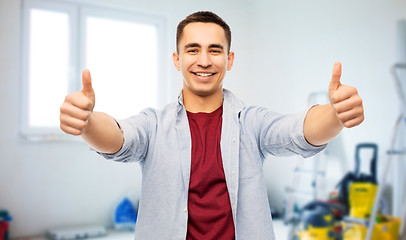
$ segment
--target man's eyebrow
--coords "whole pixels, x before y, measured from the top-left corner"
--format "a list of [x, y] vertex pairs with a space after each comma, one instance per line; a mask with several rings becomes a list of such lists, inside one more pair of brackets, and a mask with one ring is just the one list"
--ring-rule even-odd
[[217, 48], [224, 49], [223, 45], [219, 44], [212, 44], [208, 46], [210, 47], [208, 48]]
[[[184, 48], [185, 49], [197, 47], [197, 48], [201, 48], [201, 45], [197, 43], [189, 43], [185, 45]], [[210, 43], [209, 48], [215, 48], [224, 49], [223, 45], [219, 44], [211, 44]]]
[[201, 45], [197, 43], [189, 43], [185, 45], [184, 48], [187, 49], [188, 48], [201, 47]]

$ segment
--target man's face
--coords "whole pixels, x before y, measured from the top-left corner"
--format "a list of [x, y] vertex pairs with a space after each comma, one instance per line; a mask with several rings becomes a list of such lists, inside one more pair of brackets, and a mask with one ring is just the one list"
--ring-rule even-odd
[[179, 52], [174, 52], [173, 57], [174, 63], [177, 70], [182, 72], [184, 80], [183, 85], [183, 91], [189, 93], [202, 97], [210, 96], [217, 93], [222, 92], [222, 83], [227, 70], [231, 70], [233, 64], [234, 56], [233, 52], [228, 53], [228, 46], [224, 31], [222, 27], [214, 23], [205, 23], [197, 22], [188, 24], [184, 29], [178, 46]]

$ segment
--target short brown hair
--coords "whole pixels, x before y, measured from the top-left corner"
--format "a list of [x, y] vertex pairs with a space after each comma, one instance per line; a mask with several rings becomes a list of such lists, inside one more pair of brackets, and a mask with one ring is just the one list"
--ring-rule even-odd
[[189, 15], [183, 20], [179, 23], [177, 27], [176, 40], [176, 46], [178, 53], [179, 51], [179, 44], [183, 31], [184, 28], [190, 23], [198, 22], [209, 23], [213, 23], [217, 24], [223, 28], [225, 32], [225, 36], [228, 44], [228, 52], [230, 52], [231, 44], [231, 32], [230, 28], [226, 22], [224, 20], [214, 13], [209, 11], [200, 11]]

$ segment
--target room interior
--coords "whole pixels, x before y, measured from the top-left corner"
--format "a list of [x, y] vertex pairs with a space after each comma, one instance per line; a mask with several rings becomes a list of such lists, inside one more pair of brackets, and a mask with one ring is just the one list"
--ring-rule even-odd
[[[182, 0], [169, 1], [109, 0], [42, 0], [47, 4], [81, 4], [88, 7], [157, 17], [164, 29], [158, 40], [160, 61], [157, 75], [161, 80], [156, 107], [161, 107], [175, 100], [182, 86], [181, 75], [172, 65], [172, 53], [175, 49], [175, 35], [177, 23], [190, 13], [201, 10], [213, 11], [227, 21], [232, 31], [232, 48], [236, 56], [233, 69], [227, 73], [224, 87], [231, 90], [248, 105], [263, 106], [280, 113], [289, 113], [303, 111], [311, 104], [324, 103], [324, 94], [328, 87], [334, 62], [341, 61], [343, 68], [342, 83], [356, 86], [362, 98], [365, 111], [365, 121], [358, 127], [343, 130], [340, 134], [319, 157], [317, 164], [324, 169], [325, 173], [318, 183], [323, 182], [316, 198], [326, 198], [346, 173], [353, 171], [357, 143], [373, 143], [378, 146], [377, 163], [378, 184], [385, 174], [385, 167], [389, 165], [382, 198], [386, 201], [386, 210], [389, 214], [405, 219], [403, 214], [405, 180], [401, 173], [406, 168], [406, 156], [399, 154], [390, 158], [393, 134], [401, 137], [396, 146], [403, 150], [406, 145], [404, 128], [395, 129], [395, 124], [400, 113], [405, 112], [393, 74], [393, 65], [406, 62], [406, 2], [397, 0], [324, 1], [320, 0], [305, 1], [289, 0], [210, 0], [206, 1]], [[16, 0], [0, 0], [0, 116], [0, 210], [7, 210], [12, 219], [9, 223], [9, 235], [12, 240], [44, 235], [48, 229], [94, 225], [113, 228], [113, 215], [118, 204], [127, 196], [135, 205], [140, 197], [141, 179], [140, 166], [136, 163], [117, 163], [105, 160], [93, 151], [78, 137], [64, 138], [58, 129], [55, 134], [39, 136], [26, 131], [24, 116], [27, 87], [25, 78], [24, 47], [28, 37], [23, 33], [26, 26], [24, 7], [30, 1]], [[297, 157], [280, 157], [268, 156], [263, 166], [271, 209], [274, 215], [276, 239], [287, 239], [287, 227], [283, 222], [283, 216], [291, 195], [287, 190], [295, 181], [298, 166], [305, 168], [314, 163], [314, 159], [303, 160]], [[362, 155], [361, 171], [369, 171], [369, 159], [371, 154]], [[73, 78], [80, 80], [80, 69], [87, 66], [81, 60], [75, 67]], [[311, 180], [303, 176], [299, 182], [312, 191]], [[132, 232], [126, 234], [112, 239], [132, 239]], [[62, 103], [64, 96], [48, 100]], [[400, 80], [406, 81], [406, 74], [401, 71]], [[53, 91], [45, 86], [41, 86], [44, 92]]]

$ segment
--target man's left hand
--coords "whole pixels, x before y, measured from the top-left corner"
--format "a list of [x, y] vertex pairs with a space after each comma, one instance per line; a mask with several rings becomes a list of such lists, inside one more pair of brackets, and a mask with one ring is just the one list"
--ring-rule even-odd
[[357, 88], [350, 86], [341, 84], [340, 80], [341, 76], [342, 67], [340, 62], [336, 62], [333, 67], [332, 78], [329, 85], [328, 93], [331, 105], [335, 111], [337, 118], [344, 127], [350, 128], [356, 126], [360, 124], [364, 121], [364, 110], [362, 100], [358, 93]]

